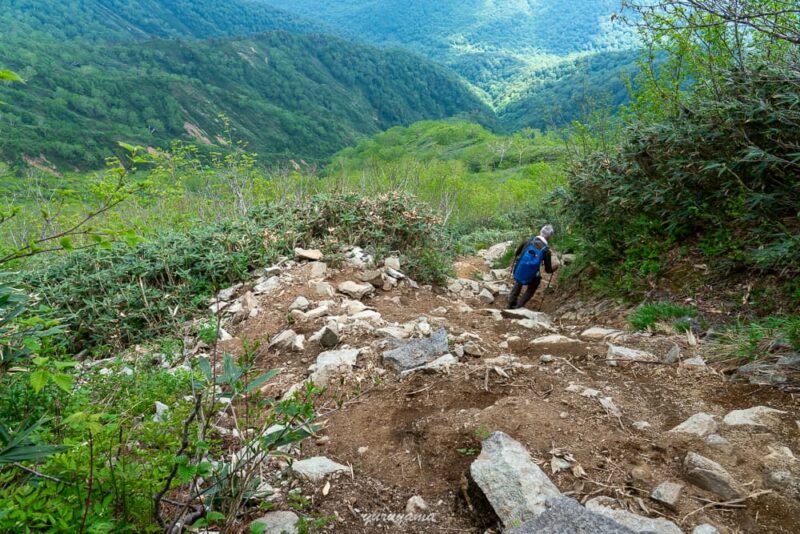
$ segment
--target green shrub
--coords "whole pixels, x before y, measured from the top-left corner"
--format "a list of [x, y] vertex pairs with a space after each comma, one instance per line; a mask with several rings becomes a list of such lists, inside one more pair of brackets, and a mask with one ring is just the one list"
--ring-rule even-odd
[[406, 273], [423, 283], [442, 283], [448, 273], [450, 252], [440, 222], [411, 196], [400, 194], [386, 194], [367, 199], [354, 194], [315, 196], [303, 202], [266, 206], [252, 211], [246, 218], [198, 228], [183, 233], [169, 232], [132, 247], [118, 242], [108, 247], [72, 253], [35, 267], [25, 274], [28, 287], [44, 299], [64, 321], [73, 349], [117, 349], [148, 338], [170, 333], [180, 324], [208, 304], [208, 298], [218, 289], [247, 278], [252, 270], [270, 264], [283, 255], [291, 255], [295, 246], [320, 247], [333, 257], [340, 254], [345, 246], [359, 246], [372, 250], [378, 257], [397, 251], [405, 258]]
[[691, 319], [696, 317], [697, 313], [694, 308], [677, 305], [667, 302], [652, 303], [643, 304], [636, 308], [633, 312], [628, 315], [628, 320], [632, 327], [637, 330], [647, 330], [652, 328], [657, 324], [661, 322], [670, 322], [676, 330], [681, 331], [687, 330], [691, 328]]

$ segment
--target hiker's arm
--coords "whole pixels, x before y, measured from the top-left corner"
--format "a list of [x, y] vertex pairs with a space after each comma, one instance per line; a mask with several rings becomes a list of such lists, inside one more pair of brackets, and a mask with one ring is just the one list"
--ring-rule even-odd
[[550, 249], [549, 249], [544, 252], [543, 259], [546, 273], [551, 274], [554, 272], [552, 265], [552, 257]]

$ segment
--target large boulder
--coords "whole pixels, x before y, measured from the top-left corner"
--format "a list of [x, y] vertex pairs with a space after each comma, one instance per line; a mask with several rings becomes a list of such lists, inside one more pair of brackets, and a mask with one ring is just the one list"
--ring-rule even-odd
[[546, 511], [545, 504], [548, 500], [560, 497], [561, 493], [534, 461], [523, 445], [502, 432], [495, 432], [482, 443], [482, 452], [470, 467], [470, 476], [490, 504], [506, 529], [534, 518]]
[[486, 249], [478, 251], [477, 255], [484, 258], [488, 262], [492, 263], [501, 258], [505, 255], [509, 248], [513, 245], [513, 241], [508, 241], [502, 243], [496, 244]]
[[435, 360], [449, 351], [447, 332], [443, 329], [436, 332], [428, 338], [417, 339], [406, 342], [397, 348], [387, 351], [383, 353], [383, 364], [399, 373], [423, 366]]
[[724, 424], [730, 426], [741, 426], [768, 427], [780, 423], [777, 416], [788, 413], [787, 412], [763, 406], [757, 406], [743, 410], [735, 410], [728, 413], [723, 419]]

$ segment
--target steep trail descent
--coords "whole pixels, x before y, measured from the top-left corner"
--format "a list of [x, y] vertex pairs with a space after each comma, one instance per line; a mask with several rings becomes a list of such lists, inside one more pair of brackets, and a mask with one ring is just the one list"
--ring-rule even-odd
[[[800, 467], [793, 454], [800, 451], [798, 400], [772, 388], [732, 383], [710, 365], [693, 365], [699, 342], [690, 336], [633, 333], [622, 330], [624, 310], [605, 303], [550, 305], [551, 315], [528, 312], [520, 319], [503, 313], [508, 272], [490, 270], [484, 258], [466, 258], [455, 271], [474, 277], [452, 280], [447, 289], [420, 287], [402, 275], [402, 266], [392, 258], [381, 268], [368, 267], [366, 254], [356, 249], [339, 270], [330, 268], [309, 251], [268, 271], [268, 276], [223, 293], [223, 324], [231, 336], [220, 347], [238, 356], [246, 344], [260, 343], [258, 367], [282, 371], [262, 392], [276, 398], [290, 393], [310, 375], [325, 389], [317, 404], [322, 431], [295, 450], [297, 459], [324, 456], [348, 468], [345, 472], [312, 482], [294, 478], [284, 460], [271, 460], [266, 472], [278, 492], [272, 499], [275, 510], [286, 509], [290, 489], [299, 488], [309, 500], [307, 511], [333, 518], [325, 532], [484, 532], [496, 519], [470, 496], [466, 474], [489, 433], [501, 430], [524, 445], [561, 492], [583, 502], [604, 495], [616, 506], [643, 516], [669, 519], [686, 532], [706, 522], [725, 532], [797, 532], [796, 518], [800, 516]], [[413, 339], [427, 339], [441, 328], [448, 334], [451, 365], [399, 375], [384, 359], [384, 353]], [[718, 462], [733, 477], [742, 499], [732, 503], [712, 486], [693, 483], [684, 460], [694, 452]], [[728, 412], [760, 406], [781, 410], [750, 425], [726, 424]], [[664, 481], [683, 485], [678, 499], [668, 504], [652, 499], [651, 492]], [[319, 354], [355, 348], [357, 359], [324, 364]], [[425, 509], [407, 502], [414, 496], [423, 498]], [[691, 418], [688, 431], [670, 431]], [[537, 307], [543, 298], [538, 294], [528, 306]], [[409, 511], [418, 515], [391, 516]]]

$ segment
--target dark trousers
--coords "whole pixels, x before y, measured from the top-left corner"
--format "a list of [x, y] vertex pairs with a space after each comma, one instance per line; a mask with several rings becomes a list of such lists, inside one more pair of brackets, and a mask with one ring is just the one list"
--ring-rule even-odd
[[521, 298], [519, 298], [523, 285], [518, 282], [516, 282], [509, 294], [508, 299], [508, 309], [512, 309], [525, 307], [527, 303], [533, 296], [539, 286], [542, 278], [538, 276], [532, 281], [526, 285], [526, 289]]

